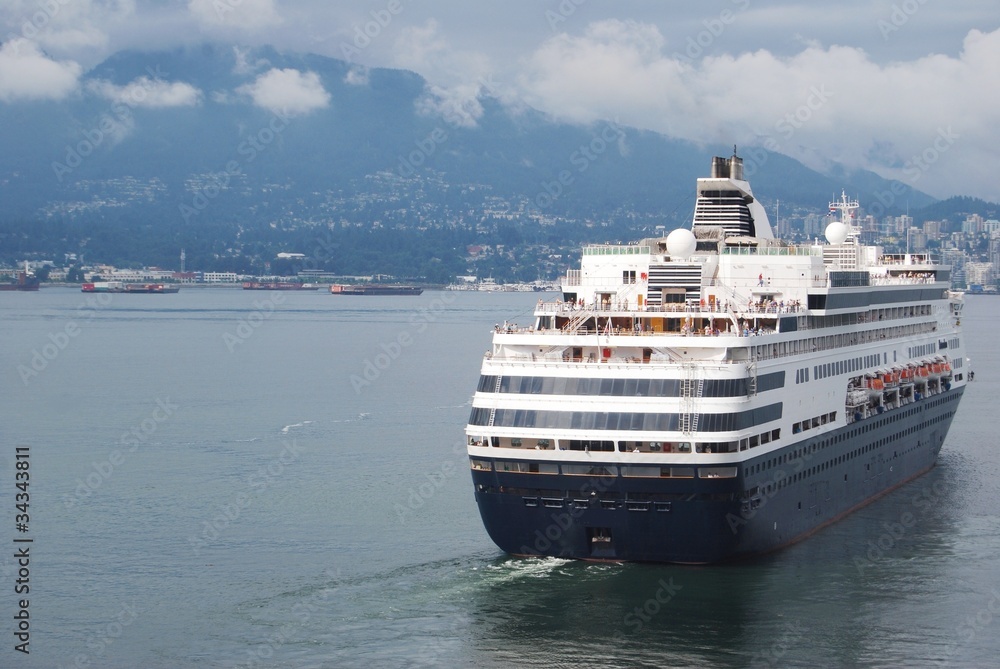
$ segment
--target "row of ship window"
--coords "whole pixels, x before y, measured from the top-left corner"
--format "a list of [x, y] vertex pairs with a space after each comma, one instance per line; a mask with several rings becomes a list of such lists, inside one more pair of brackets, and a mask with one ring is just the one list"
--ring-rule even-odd
[[469, 460], [473, 471], [494, 471], [504, 473], [522, 473], [597, 477], [606, 478], [628, 477], [643, 478], [676, 478], [680, 479], [701, 478], [705, 479], [736, 478], [738, 471], [738, 466], [708, 466], [696, 467], [598, 464], [573, 464], [548, 462], [489, 460], [473, 458]]
[[836, 421], [836, 412], [832, 412], [794, 423], [792, 427], [793, 434], [797, 434], [812, 428], [818, 428], [822, 426]]
[[[597, 501], [602, 510], [653, 511], [671, 512], [673, 502], [708, 502], [731, 501], [736, 498], [735, 493], [728, 492], [710, 493], [643, 493], [631, 492], [619, 495], [605, 490]], [[476, 489], [481, 493], [492, 494], [499, 493], [522, 497], [524, 505], [528, 507], [562, 508], [566, 506], [579, 509], [591, 509], [592, 499], [567, 497], [566, 492], [561, 490], [515, 487], [501, 487], [479, 484]], [[595, 532], [601, 528], [590, 528]]]
[[909, 359], [910, 358], [917, 358], [934, 354], [937, 350], [937, 345], [933, 342], [931, 343], [909, 347], [907, 349]]
[[[879, 365], [884, 365], [889, 357], [884, 353], [873, 353], [869, 355], [863, 355], [845, 360], [836, 360], [832, 362], [826, 362], [821, 365], [813, 365], [812, 372], [813, 378], [817, 380], [842, 374], [849, 374], [853, 372], [859, 372], [866, 369], [873, 369]], [[797, 371], [795, 375], [795, 383], [803, 383], [809, 381], [809, 367]], [[803, 370], [806, 374], [799, 374]]]
[[[817, 380], [833, 376], [875, 368], [880, 365], [888, 364], [887, 353], [873, 354], [812, 366], [812, 377]], [[912, 358], [929, 355], [937, 351], [937, 344], [931, 343], [919, 346], [908, 347], [908, 357]], [[795, 384], [804, 383], [810, 381], [810, 368], [805, 368], [796, 369]], [[958, 347], [958, 340], [954, 339], [954, 345]], [[960, 367], [960, 363], [953, 366]]]
[[[879, 428], [886, 423], [897, 422], [922, 410], [926, 410], [945, 403], [956, 401], [957, 397], [953, 395], [937, 397], [919, 406], [890, 412], [876, 420], [859, 427], [854, 428], [796, 449], [790, 452], [751, 465], [746, 471], [746, 475], [755, 475], [783, 465], [792, 464], [798, 470], [819, 451], [845, 440], [852, 440], [863, 434]], [[920, 423], [913, 431], [950, 418], [954, 412], [950, 411], [930, 420]], [[851, 457], [866, 452], [872, 448], [871, 444], [853, 452]], [[910, 432], [911, 428], [891, 436], [892, 440]]]
[[[631, 397], [682, 397], [682, 379], [660, 379], [514, 376], [481, 375], [477, 388], [479, 392], [490, 393], [494, 392], [516, 394], [614, 396]], [[744, 397], [749, 395], [749, 379], [744, 377], [732, 379], [704, 379], [699, 397]], [[780, 371], [757, 376], [756, 389], [757, 393], [783, 388], [785, 371]]]
[[812, 330], [833, 327], [852, 326], [862, 323], [932, 315], [932, 305], [924, 305], [873, 309], [863, 312], [823, 315], [806, 315], [798, 317], [797, 323], [800, 329], [808, 329]]
[[904, 325], [833, 335], [829, 335], [753, 347], [753, 352], [756, 359], [765, 359], [776, 358], [847, 347], [855, 347], [861, 344], [902, 337], [929, 333], [935, 331], [936, 324], [922, 323]]
[[932, 311], [932, 305], [926, 304], [913, 306], [884, 308], [870, 310], [866, 313], [858, 314], [858, 322], [862, 323], [903, 318], [909, 318], [927, 316], [931, 315]]
[[[808, 308], [817, 310], [834, 309], [861, 308], [873, 304], [902, 304], [947, 298], [947, 291], [939, 287], [921, 287], [894, 291], [891, 295], [883, 291], [874, 292], [870, 291], [832, 294], [809, 294], [808, 299]], [[868, 314], [876, 313], [881, 316], [892, 312], [898, 315], [888, 317], [903, 318], [920, 314], [920, 309], [924, 309], [930, 314], [930, 305], [907, 306], [870, 310]], [[876, 278], [876, 283], [885, 283]], [[945, 281], [944, 277], [938, 277]]]
[[[856, 449], [815, 466], [788, 474], [781, 470], [777, 471], [772, 481], [764, 485], [762, 490], [758, 485], [743, 492], [745, 497], [752, 497], [757, 493], [762, 492], [767, 495], [790, 484], [812, 476], [833, 466], [838, 465], [894, 442], [907, 435], [913, 434], [935, 423], [950, 419], [954, 412], [947, 412], [929, 420], [910, 426], [905, 429]], [[903, 450], [903, 454], [907, 453], [921, 447], [920, 441]], [[792, 461], [800, 467], [808, 460], [809, 456]], [[830, 440], [830, 444], [841, 441], [844, 435], [837, 439]], [[900, 453], [893, 451], [892, 459], [898, 457]], [[870, 462], [866, 467], [866, 471], [870, 471], [871, 467]], [[844, 474], [844, 481], [847, 481], [847, 474]], [[896, 419], [904, 417], [900, 415]]]
[[[508, 473], [522, 473], [579, 476], [655, 478], [735, 478], [738, 474], [738, 465], [692, 467], [659, 465], [653, 466], [643, 465], [583, 464], [470, 458], [471, 469], [477, 471], [494, 471]], [[905, 429], [830, 460], [808, 468], [803, 467], [814, 454], [829, 446], [847, 439], [851, 439], [868, 430], [855, 429], [751, 466], [745, 471], [748, 476], [785, 464], [793, 465], [797, 470], [789, 474], [780, 469], [772, 482], [765, 485], [765, 491], [774, 489], [785, 482], [793, 482], [820, 472], [898, 440], [904, 436], [918, 432], [935, 423], [951, 418], [954, 412], [948, 412], [929, 420], [909, 426]], [[889, 422], [894, 422], [912, 414], [916, 408], [894, 415]], [[750, 495], [760, 488], [756, 487], [745, 492]]]
[[546, 438], [530, 438], [494, 436], [481, 438], [469, 437], [469, 446], [488, 446], [503, 448], [546, 450], [550, 449], [575, 451], [653, 453], [692, 453], [692, 446], [695, 453], [727, 453], [743, 451], [770, 443], [779, 439], [781, 430], [777, 428], [772, 430], [738, 440], [719, 442], [681, 442], [659, 441], [628, 441], [565, 439], [558, 441]]
[[690, 414], [630, 412], [583, 412], [544, 410], [473, 407], [468, 424], [475, 426], [484, 426], [530, 428], [646, 431], [677, 431], [681, 429], [682, 416], [688, 417], [692, 431], [705, 432], [722, 432], [744, 430], [782, 418], [782, 403], [776, 403], [739, 412]]
[[[470, 466], [473, 471], [544, 474], [561, 474], [569, 476], [585, 476], [606, 478], [617, 477], [691, 479], [720, 479], [737, 478], [739, 471], [738, 466], [714, 466], [694, 467], [593, 464], [578, 464], [493, 460], [470, 458]], [[754, 486], [744, 491], [744, 499], [753, 498], [762, 493], [768, 495], [779, 489], [892, 443], [907, 435], [915, 433], [935, 423], [950, 419], [955, 412], [950, 411], [821, 463], [804, 469], [812, 454], [832, 444], [856, 437], [862, 430], [855, 429], [748, 468], [744, 474], [749, 475], [786, 463], [795, 465], [797, 470], [789, 474], [780, 469], [772, 480], [762, 486]], [[915, 450], [922, 445], [918, 442], [901, 452], [894, 452], [893, 457]], [[500, 492], [523, 493], [520, 489], [499, 488]], [[897, 420], [917, 410], [913, 409], [896, 416]], [[561, 491], [553, 490], [548, 492], [555, 498]]]

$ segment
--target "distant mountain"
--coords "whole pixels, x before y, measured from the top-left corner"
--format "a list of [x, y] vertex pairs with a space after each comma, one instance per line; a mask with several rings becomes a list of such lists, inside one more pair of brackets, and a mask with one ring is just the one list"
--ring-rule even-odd
[[930, 204], [911, 213], [916, 223], [932, 220], [959, 219], [971, 214], [977, 214], [986, 219], [1000, 219], [1000, 204], [988, 202], [981, 199], [965, 196], [956, 196]]
[[[707, 173], [712, 155], [728, 155], [732, 147], [702, 146], [606, 122], [583, 127], [556, 122], [533, 109], [510, 109], [487, 95], [465, 104], [478, 114], [474, 124], [458, 124], [455, 117], [434, 112], [442, 106], [424, 80], [413, 72], [385, 69], [361, 71], [344, 61], [318, 56], [212, 44], [169, 52], [116, 54], [86, 75], [80, 95], [65, 101], [0, 104], [0, 123], [7, 129], [0, 158], [0, 237], [7, 253], [32, 251], [33, 235], [24, 226], [64, 241], [64, 250], [83, 248], [106, 259], [167, 262], [183, 247], [205, 264], [219, 257], [270, 253], [273, 247], [302, 242], [288, 232], [317, 225], [413, 230], [456, 227], [473, 231], [450, 241], [458, 247], [482, 239], [474, 234], [487, 219], [494, 228], [509, 219], [537, 227], [538, 217], [523, 218], [526, 210], [546, 217], [599, 222], [611, 239], [636, 226], [661, 224], [671, 228], [691, 220], [695, 179]], [[890, 185], [871, 172], [816, 173], [791, 158], [755, 147], [739, 147], [752, 170], [753, 188], [768, 206], [779, 198], [784, 207], [820, 208], [843, 189], [865, 202]], [[249, 88], [271, 69], [314, 73], [329, 96], [329, 106], [285, 118], [252, 103]], [[129, 105], [127, 85], [155, 80], [198, 88], [201, 97], [195, 106]], [[929, 195], [911, 189], [904, 198], [912, 209], [935, 202]], [[520, 237], [560, 242], [525, 228]]]

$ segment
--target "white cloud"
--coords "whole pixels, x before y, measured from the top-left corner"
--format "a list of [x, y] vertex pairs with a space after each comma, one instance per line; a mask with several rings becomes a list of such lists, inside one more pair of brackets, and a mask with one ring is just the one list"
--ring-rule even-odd
[[233, 53], [235, 62], [233, 72], [240, 75], [247, 75], [262, 69], [270, 65], [270, 62], [264, 58], [256, 58], [252, 53], [251, 48], [241, 48], [238, 46], [233, 46]]
[[486, 77], [493, 71], [489, 57], [484, 52], [455, 49], [442, 34], [440, 26], [436, 20], [430, 19], [422, 24], [409, 26], [401, 30], [394, 44], [393, 51], [393, 62], [398, 67], [412, 70], [420, 73], [435, 85], [448, 86], [473, 82]]
[[252, 83], [240, 87], [237, 92], [249, 95], [257, 106], [267, 109], [273, 112], [294, 115], [307, 114], [318, 109], [326, 108], [329, 104], [331, 96], [324, 88], [316, 72], [301, 72], [295, 69], [272, 69], [261, 75]]
[[[450, 124], [465, 127], [474, 127], [484, 111], [478, 99], [484, 88], [490, 89], [493, 83], [488, 59], [484, 54], [453, 49], [441, 35], [438, 22], [432, 19], [422, 24], [405, 28], [401, 31], [394, 48], [394, 61], [397, 66], [418, 71], [431, 82], [424, 94], [417, 100], [417, 109], [420, 113], [441, 116]], [[498, 91], [488, 90], [489, 94], [498, 95]]]
[[269, 28], [281, 23], [281, 18], [278, 13], [273, 0], [190, 0], [187, 5], [190, 12], [202, 25], [210, 27], [231, 27], [251, 32]]
[[344, 78], [344, 82], [351, 85], [366, 86], [369, 84], [369, 69], [366, 67], [358, 65], [353, 65], [348, 71]]
[[54, 29], [46, 31], [39, 36], [38, 42], [48, 49], [63, 53], [73, 53], [90, 49], [102, 49], [106, 47], [108, 42], [108, 37], [105, 32], [92, 25], [83, 24], [77, 27], [70, 27], [63, 29]]
[[[465, 0], [436, 0], [432, 3], [404, 2], [354, 59], [368, 67], [387, 66], [414, 70], [430, 82], [418, 109], [472, 123], [484, 89], [512, 108], [529, 103], [559, 118], [584, 122], [617, 117], [624, 123], [702, 142], [746, 143], [755, 137], [771, 136], [785, 152], [820, 164], [820, 155], [892, 176], [902, 175], [908, 161], [933, 147], [939, 126], [961, 135], [913, 184], [935, 194], [969, 193], [1000, 200], [1000, 189], [975, 164], [996, 164], [992, 127], [997, 128], [997, 3], [968, 0], [909, 3], [903, 17], [896, 9], [905, 3], [842, 0], [839, 14], [824, 4], [799, 0], [722, 0], [721, 4], [671, 3], [668, 12], [661, 4], [631, 0], [615, 3], [514, 1], [472, 4]], [[60, 71], [78, 78], [77, 63], [87, 70], [121, 49], [169, 50], [213, 40], [254, 48], [269, 44], [281, 52], [312, 52], [343, 59], [343, 44], [354, 44], [355, 28], [377, 20], [387, 3], [355, 0], [0, 0], [0, 35], [30, 38], [46, 56], [49, 76]], [[0, 99], [53, 95], [55, 81], [14, 69], [0, 81]], [[833, 95], [788, 137], [775, 124], [808, 103], [811, 87], [825, 84]], [[252, 50], [235, 67], [249, 80], [273, 66], [253, 61]], [[360, 85], [365, 77], [353, 70], [344, 81]]]
[[55, 61], [43, 54], [35, 43], [22, 38], [15, 38], [0, 46], [0, 100], [7, 102], [18, 100], [46, 99], [57, 100], [65, 98], [76, 90], [82, 70], [80, 65], [72, 61]]
[[109, 41], [108, 32], [117, 28], [135, 16], [135, 0], [51, 0], [45, 3], [34, 0], [6, 0], [0, 12], [0, 21], [6, 16], [8, 25], [14, 34], [36, 42], [49, 53], [66, 54], [75, 57], [85, 52], [100, 51], [107, 48]]
[[[959, 56], [932, 55], [904, 62], [875, 63], [861, 47], [808, 46], [794, 55], [781, 57], [765, 50], [691, 60], [674, 54], [653, 25], [613, 20], [590, 24], [580, 37], [560, 33], [543, 43], [526, 61], [518, 84], [529, 103], [558, 117], [580, 123], [615, 117], [628, 124], [699, 142], [727, 143], [766, 142], [779, 151], [821, 167], [815, 155], [840, 162], [852, 168], [866, 168], [935, 194], [969, 193], [1000, 200], [1000, 189], [982, 165], [997, 161], [992, 142], [1000, 117], [1000, 32], [969, 31]], [[938, 137], [943, 132], [949, 136], [948, 143]]]
[[394, 50], [396, 64], [403, 68], [424, 72], [434, 68], [440, 68], [442, 61], [450, 56], [451, 50], [446, 40], [441, 37], [438, 22], [432, 19], [421, 25], [409, 26], [403, 29], [396, 41]]
[[104, 80], [88, 81], [88, 89], [93, 92], [112, 101], [126, 104], [132, 107], [156, 108], [194, 106], [200, 103], [203, 95], [199, 89], [185, 82], [169, 82], [142, 76], [123, 86], [119, 86]]
[[484, 110], [478, 98], [481, 89], [478, 84], [452, 86], [448, 88], [430, 86], [416, 102], [417, 112], [429, 116], [440, 116], [449, 124], [461, 127], [475, 127]]

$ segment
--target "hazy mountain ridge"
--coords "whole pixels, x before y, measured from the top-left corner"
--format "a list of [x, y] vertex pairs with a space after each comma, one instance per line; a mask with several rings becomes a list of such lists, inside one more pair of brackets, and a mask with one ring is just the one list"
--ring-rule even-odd
[[917, 223], [929, 220], [941, 220], [961, 214], [977, 214], [986, 219], [995, 219], [1000, 218], [1000, 204], [986, 201], [981, 199], [968, 196], [956, 196], [935, 202], [911, 213]]
[[[362, 84], [346, 83], [351, 64], [315, 55], [281, 54], [268, 49], [243, 52], [242, 60], [251, 62], [240, 74], [234, 48], [210, 45], [179, 51], [151, 54], [128, 52], [116, 54], [86, 75], [85, 89], [103, 81], [122, 87], [143, 77], [188, 83], [202, 91], [202, 101], [195, 107], [148, 108], [113, 102], [87, 91], [67, 102], [6, 105], [0, 113], [21, 130], [0, 162], [5, 173], [27, 169], [39, 183], [37, 199], [67, 197], [78, 180], [131, 176], [158, 177], [174, 189], [192, 174], [222, 170], [230, 159], [242, 161], [247, 173], [278, 180], [290, 178], [303, 187], [345, 188], [350, 181], [381, 170], [399, 170], [402, 160], [415, 153], [436, 128], [447, 136], [435, 153], [420, 157], [422, 165], [445, 173], [451, 182], [486, 182], [506, 196], [523, 189], [529, 197], [566, 169], [581, 182], [592, 181], [620, 199], [667, 203], [657, 208], [671, 210], [676, 192], [692, 193], [691, 177], [704, 173], [712, 150], [607, 123], [590, 129], [551, 122], [533, 110], [511, 113], [490, 97], [482, 100], [484, 111], [475, 128], [457, 127], [441, 118], [418, 112], [417, 104], [426, 94], [426, 83], [411, 71], [375, 69], [364, 71]], [[274, 114], [252, 105], [239, 90], [271, 67], [316, 72], [331, 97], [329, 107], [291, 118], [275, 140], [251, 162], [238, 152], [241, 143], [267, 126]], [[840, 186], [854, 186], [855, 174], [845, 181], [826, 178], [777, 153], [768, 155], [769, 168], [755, 175], [755, 185], [781, 187], [770, 196], [815, 205]], [[625, 135], [626, 155], [609, 148], [582, 167], [580, 149], [589, 146], [607, 127]], [[102, 122], [109, 118], [116, 123], [113, 133], [102, 132]], [[75, 167], [73, 154], [89, 151]], [[60, 179], [55, 163], [69, 166]], [[24, 214], [34, 213], [15, 204], [15, 208]], [[587, 193], [580, 193], [582, 203], [587, 204]]]
[[[61, 224], [67, 248], [98, 235], [134, 234], [130, 249], [142, 256], [143, 237], [151, 235], [165, 252], [168, 245], [186, 246], [206, 258], [248, 253], [247, 244], [263, 255], [284, 242], [277, 231], [333, 225], [400, 229], [463, 228], [469, 232], [454, 243], [491, 242], [483, 230], [484, 211], [504, 211], [531, 236], [538, 219], [522, 215], [528, 210], [552, 219], [600, 221], [610, 239], [653, 223], [673, 228], [690, 220], [695, 178], [706, 175], [711, 155], [727, 155], [732, 147], [703, 147], [606, 122], [584, 127], [555, 122], [531, 109], [510, 110], [489, 95], [478, 99], [482, 111], [471, 126], [455, 116], [428, 113], [437, 103], [424, 80], [412, 72], [386, 69], [361, 70], [345, 62], [315, 55], [279, 53], [271, 49], [239, 50], [223, 45], [209, 45], [164, 53], [119, 52], [87, 74], [82, 92], [68, 101], [0, 105], [0, 122], [19, 131], [8, 135], [0, 160], [0, 192], [8, 238], [30, 245], [30, 235], [17, 235], [17, 229], [38, 220]], [[766, 205], [780, 199], [783, 212], [799, 208], [821, 209], [842, 188], [864, 200], [891, 185], [871, 172], [841, 172], [835, 177], [820, 174], [783, 155], [741, 146], [755, 191]], [[329, 105], [306, 113], [284, 115], [252, 104], [248, 87], [273, 68], [313, 72], [329, 96]], [[158, 82], [186, 84], [199, 90], [197, 105], [153, 108], [121, 99], [125, 87]], [[910, 188], [905, 198], [912, 210], [935, 200]], [[585, 239], [593, 235], [580, 227], [569, 234]], [[97, 93], [109, 90], [119, 91], [118, 100]]]

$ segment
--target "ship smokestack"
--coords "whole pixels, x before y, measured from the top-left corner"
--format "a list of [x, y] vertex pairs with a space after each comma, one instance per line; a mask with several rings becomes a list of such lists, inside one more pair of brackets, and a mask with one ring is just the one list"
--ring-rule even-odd
[[730, 163], [726, 158], [720, 157], [712, 157], [711, 178], [729, 178], [730, 174]]
[[735, 180], [744, 180], [743, 171], [743, 163], [742, 159], [735, 155], [735, 150], [733, 155], [729, 161], [729, 177]]

